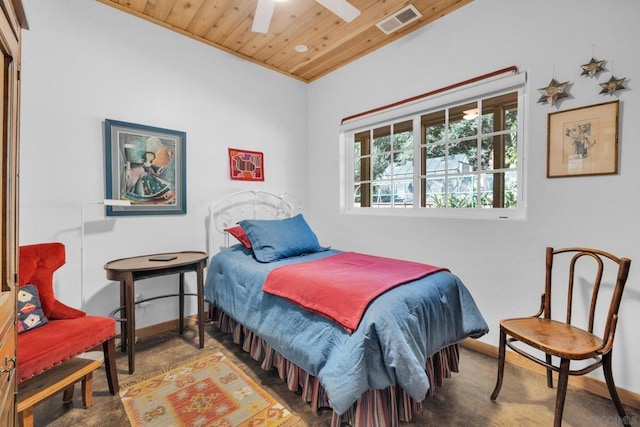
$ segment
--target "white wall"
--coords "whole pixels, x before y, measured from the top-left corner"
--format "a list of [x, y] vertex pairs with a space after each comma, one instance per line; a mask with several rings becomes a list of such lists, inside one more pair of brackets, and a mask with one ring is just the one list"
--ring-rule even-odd
[[[499, 318], [535, 314], [543, 286], [545, 246], [592, 246], [633, 259], [630, 277], [620, 312], [620, 320], [614, 351], [614, 374], [619, 387], [640, 393], [640, 371], [634, 362], [640, 352], [637, 327], [640, 322], [640, 233], [637, 219], [640, 145], [637, 137], [640, 133], [640, 91], [635, 84], [640, 62], [631, 41], [640, 39], [640, 28], [637, 24], [640, 8], [638, 0], [617, 0], [610, 2], [595, 0], [537, 1], [478, 0], [434, 23], [309, 85], [309, 193], [314, 195], [309, 202], [309, 219], [315, 223], [321, 243], [339, 248], [421, 261], [450, 267], [469, 287], [492, 330], [481, 340], [497, 346]], [[340, 152], [338, 142], [340, 120], [344, 117], [423, 93], [515, 64], [528, 75], [525, 119], [527, 220], [523, 221], [481, 221], [378, 217], [340, 214], [339, 201]], [[547, 113], [620, 99], [620, 173], [616, 175], [557, 179], [546, 179], [546, 147]], [[626, 90], [612, 95], [600, 95], [598, 83], [608, 80], [610, 72], [599, 73], [597, 80], [580, 75], [582, 65], [590, 61], [595, 43], [595, 58], [607, 60], [606, 69], [615, 71], [617, 78], [626, 77]], [[547, 86], [554, 73], [557, 81], [571, 81], [570, 96], [554, 107], [537, 103], [539, 96], [537, 89]]]
[[[97, 205], [86, 206], [85, 273], [85, 295], [89, 313], [106, 314], [118, 305], [118, 286], [106, 279], [103, 265], [111, 259], [166, 251], [205, 250], [205, 221], [209, 204], [233, 191], [256, 188], [277, 192], [284, 191], [299, 195], [305, 202], [306, 184], [306, 85], [95, 1], [77, 0], [25, 0], [24, 4], [30, 27], [23, 35], [20, 202], [20, 244], [59, 240], [67, 246], [67, 264], [55, 275], [55, 291], [58, 298], [69, 305], [80, 307], [80, 216], [82, 202], [104, 199], [105, 188], [103, 126], [105, 118], [183, 131], [187, 133], [187, 215], [169, 216], [105, 217], [104, 208]], [[264, 183], [249, 183], [229, 180], [227, 147], [264, 151], [266, 163]], [[152, 301], [154, 306], [137, 310], [137, 327], [178, 318], [177, 298]], [[136, 288], [146, 297], [176, 292], [178, 277], [168, 276], [140, 283]], [[195, 288], [195, 274], [186, 274], [187, 285], [192, 292]], [[188, 298], [189, 313], [195, 312], [195, 298]]]

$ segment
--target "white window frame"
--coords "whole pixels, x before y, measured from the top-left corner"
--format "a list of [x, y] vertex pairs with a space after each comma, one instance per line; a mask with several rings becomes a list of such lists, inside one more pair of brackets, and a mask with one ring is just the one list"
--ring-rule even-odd
[[[370, 114], [345, 122], [340, 129], [341, 170], [343, 174], [341, 181], [341, 213], [376, 216], [415, 216], [435, 218], [521, 220], [526, 218], [525, 155], [526, 142], [524, 137], [525, 121], [525, 93], [526, 73], [522, 72], [483, 81], [461, 87], [413, 102]], [[399, 208], [389, 207], [379, 208], [354, 206], [353, 199], [354, 177], [354, 135], [360, 132], [404, 121], [413, 120], [414, 162], [420, 160], [420, 149], [421, 133], [420, 116], [425, 113], [508, 92], [517, 92], [518, 102], [518, 127], [517, 131], [518, 153], [517, 177], [518, 183], [517, 197], [518, 203], [516, 208], [427, 208], [421, 207], [416, 197], [412, 208]], [[420, 188], [420, 174], [414, 164], [413, 188]]]

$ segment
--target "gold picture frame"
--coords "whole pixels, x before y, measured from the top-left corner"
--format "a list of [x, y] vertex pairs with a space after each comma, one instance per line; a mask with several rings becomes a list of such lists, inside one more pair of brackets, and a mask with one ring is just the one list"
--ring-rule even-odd
[[604, 103], [551, 113], [548, 116], [547, 169], [547, 178], [618, 174], [618, 124], [619, 100]]

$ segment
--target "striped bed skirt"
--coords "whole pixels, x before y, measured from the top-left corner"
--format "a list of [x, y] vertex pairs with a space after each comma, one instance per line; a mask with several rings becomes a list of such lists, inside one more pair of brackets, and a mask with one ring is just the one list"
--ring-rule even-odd
[[[289, 390], [300, 393], [302, 399], [306, 401], [314, 412], [322, 408], [331, 408], [326, 392], [318, 379], [286, 359], [257, 335], [216, 307], [211, 314], [216, 319], [221, 332], [232, 334], [233, 342], [242, 346], [243, 350], [249, 353], [253, 359], [261, 363], [261, 368], [265, 370], [276, 370], [280, 378], [286, 382]], [[331, 427], [339, 427], [346, 424], [353, 427], [398, 426], [400, 421], [411, 422], [415, 412], [422, 410], [424, 401], [417, 401], [409, 396], [401, 387], [394, 385], [382, 390], [368, 390], [343, 414], [332, 413]], [[452, 372], [458, 372], [459, 352], [458, 345], [454, 344], [442, 349], [428, 359], [425, 368], [431, 384], [442, 387], [444, 378], [449, 378]], [[427, 396], [435, 395], [435, 387], [431, 386]]]

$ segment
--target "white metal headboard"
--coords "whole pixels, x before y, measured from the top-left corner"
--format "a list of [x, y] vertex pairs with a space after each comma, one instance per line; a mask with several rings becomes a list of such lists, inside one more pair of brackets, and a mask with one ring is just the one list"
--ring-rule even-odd
[[[208, 229], [209, 231], [207, 245], [209, 257], [221, 249], [229, 246], [229, 235], [223, 230], [234, 225], [239, 221], [246, 219], [280, 219], [294, 216], [301, 211], [300, 201], [293, 195], [286, 193], [277, 194], [259, 190], [246, 190], [231, 194], [209, 206]], [[216, 249], [213, 244], [217, 241], [223, 241], [224, 244]]]

